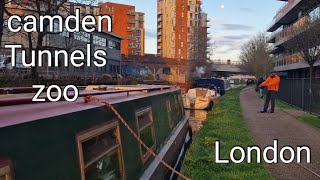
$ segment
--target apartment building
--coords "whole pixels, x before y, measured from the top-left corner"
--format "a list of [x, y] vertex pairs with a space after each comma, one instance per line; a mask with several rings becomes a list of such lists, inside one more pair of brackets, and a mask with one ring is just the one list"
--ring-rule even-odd
[[192, 28], [199, 25], [200, 19], [201, 10], [200, 8], [201, 4], [201, 0], [158, 0], [158, 14], [157, 48], [157, 52], [159, 56], [166, 58], [185, 59], [189, 59], [189, 53], [188, 55], [190, 33], [192, 32]]
[[[68, 32], [63, 26], [63, 32], [54, 31], [56, 33], [50, 33], [45, 36], [42, 43], [44, 47], [53, 52], [53, 51], [58, 49], [72, 51], [79, 49], [86, 53], [86, 45], [91, 43], [91, 53], [98, 49], [105, 50], [107, 53], [106, 59], [108, 60], [108, 64], [104, 68], [99, 68], [94, 66], [77, 68], [72, 66], [66, 67], [47, 67], [45, 62], [44, 66], [38, 69], [40, 76], [52, 77], [52, 78], [68, 76], [74, 76], [84, 78], [95, 78], [100, 77], [105, 74], [115, 75], [120, 73], [120, 60], [121, 62], [120, 44], [122, 39], [123, 38], [113, 33], [96, 31], [89, 33], [80, 28], [80, 32]], [[10, 32], [7, 26], [7, 17], [5, 17], [5, 23], [3, 41], [0, 53], [0, 69], [15, 69], [10, 64], [6, 64], [5, 61], [12, 56], [11, 51], [4, 48], [4, 44], [20, 44], [27, 50], [29, 46], [29, 40], [26, 32], [22, 31], [17, 33]], [[82, 15], [89, 14], [96, 15], [100, 15], [100, 8], [96, 6], [85, 5], [73, 3], [66, 3], [63, 12], [59, 12], [60, 15], [65, 13], [72, 14], [76, 8], [80, 8], [82, 11]], [[29, 3], [25, 0], [21, 4], [17, 1], [6, 4], [7, 9], [10, 13], [23, 16], [27, 14], [34, 13], [34, 9], [32, 7], [28, 7]], [[22, 66], [21, 57], [21, 51], [16, 51], [17, 63], [15, 68], [28, 70], [29, 68]], [[59, 57], [59, 61], [64, 62], [63, 57]], [[36, 42], [33, 42], [33, 46], [35, 46]]]
[[100, 4], [102, 14], [107, 14], [111, 16], [113, 21], [112, 27], [113, 33], [117, 34], [124, 38], [121, 43], [121, 53], [126, 56], [133, 55], [143, 55], [144, 53], [144, 14], [135, 11], [135, 6], [121, 4], [115, 3], [108, 2]]
[[65, 6], [66, 12], [70, 14], [74, 14], [76, 9], [80, 9], [80, 18], [89, 14], [94, 16], [96, 17], [100, 15], [101, 14], [101, 10], [99, 6], [97, 6], [89, 4], [83, 4], [71, 2], [66, 2], [64, 6]]
[[[267, 41], [268, 43], [272, 43], [272, 47], [270, 53], [275, 57], [276, 61], [274, 63], [274, 70], [281, 72], [282, 75], [292, 78], [304, 78], [310, 76], [308, 71], [309, 66], [301, 57], [299, 51], [293, 52], [289, 49], [290, 43], [294, 43], [294, 38], [303, 37], [300, 35], [307, 33], [312, 29], [320, 27], [312, 27], [320, 18], [320, 2], [311, 0], [285, 0], [286, 2], [278, 11], [275, 16], [271, 25], [267, 31], [271, 33]], [[320, 78], [320, 63], [319, 61], [314, 65], [316, 71], [315, 75]], [[303, 29], [303, 33], [301, 32]]]
[[144, 24], [145, 20], [144, 21], [145, 14], [140, 12], [136, 12], [135, 19], [135, 27], [136, 45], [136, 51], [135, 55], [145, 56], [145, 26]]

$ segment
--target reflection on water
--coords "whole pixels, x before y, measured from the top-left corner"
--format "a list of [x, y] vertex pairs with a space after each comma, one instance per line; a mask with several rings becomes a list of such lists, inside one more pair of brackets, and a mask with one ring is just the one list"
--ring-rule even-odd
[[202, 128], [204, 120], [205, 121], [206, 121], [207, 115], [208, 112], [204, 110], [186, 110], [186, 115], [190, 117], [189, 122], [192, 128], [193, 132], [196, 131], [200, 130]]

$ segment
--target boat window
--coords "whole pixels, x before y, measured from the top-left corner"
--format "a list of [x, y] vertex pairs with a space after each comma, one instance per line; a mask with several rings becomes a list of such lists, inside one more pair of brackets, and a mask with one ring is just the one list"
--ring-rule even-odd
[[173, 123], [171, 115], [172, 113], [171, 114], [172, 110], [171, 107], [171, 103], [169, 99], [167, 100], [166, 101], [167, 110], [168, 116], [169, 128], [172, 129], [173, 127]]
[[[152, 112], [151, 108], [148, 108], [141, 110], [136, 113], [136, 117], [138, 134], [140, 138], [149, 148], [154, 149], [155, 149], [156, 140], [155, 139], [155, 133], [153, 121], [152, 116]], [[151, 153], [146, 150], [148, 149], [144, 148], [140, 143], [140, 153], [143, 164], [144, 163], [148, 160], [151, 155]]]
[[83, 180], [88, 179], [111, 179], [113, 180], [124, 179], [124, 167], [122, 155], [121, 143], [118, 123], [116, 120], [99, 127], [94, 129], [89, 130], [79, 134], [77, 138], [78, 142], [78, 146], [80, 158], [82, 177]]
[[12, 169], [11, 162], [7, 160], [3, 161], [5, 160], [0, 160], [0, 180], [11, 180], [13, 179], [12, 174], [13, 174]]

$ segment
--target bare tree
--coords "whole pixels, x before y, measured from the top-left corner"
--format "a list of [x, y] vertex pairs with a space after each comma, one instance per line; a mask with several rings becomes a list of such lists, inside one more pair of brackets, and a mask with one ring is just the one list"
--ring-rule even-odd
[[314, 77], [314, 65], [320, 58], [320, 33], [319, 29], [320, 25], [320, 15], [318, 14], [314, 16], [313, 17], [309, 15], [307, 16], [306, 17], [304, 25], [299, 27], [299, 28], [294, 29], [290, 37], [290, 40], [285, 44], [288, 54], [291, 54], [293, 58], [298, 59], [305, 62], [309, 65], [309, 75], [310, 79]]
[[246, 43], [242, 46], [242, 50], [240, 56], [241, 63], [240, 67], [245, 71], [257, 77], [264, 77], [272, 70], [272, 66], [273, 58], [269, 55], [268, 51], [269, 51], [268, 45], [266, 42], [266, 35], [263, 33], [259, 33], [252, 39]]
[[[31, 14], [37, 17], [48, 15], [51, 16], [59, 15], [64, 17], [70, 14], [70, 5], [68, 0], [29, 0], [29, 3], [12, 3], [9, 9], [18, 10], [22, 13], [19, 14], [22, 18], [27, 15]], [[48, 26], [49, 28], [50, 22], [46, 20], [43, 24], [43, 32], [27, 33], [26, 32], [14, 33], [14, 36], [20, 36], [26, 38], [28, 43], [27, 47], [28, 51], [28, 59], [31, 59], [31, 51], [34, 50], [38, 51], [48, 47], [44, 46], [44, 41], [48, 35], [53, 34], [57, 34], [61, 33], [54, 32], [50, 32]], [[81, 3], [77, 5], [80, 5], [83, 3], [87, 5], [93, 5], [95, 2], [95, 0], [78, 0], [72, 2], [77, 3]], [[31, 70], [31, 77], [37, 80], [39, 75], [38, 71], [38, 67], [33, 67]], [[5, 15], [9, 16], [13, 15], [9, 10], [5, 9]], [[38, 64], [38, 57], [35, 57], [36, 64]], [[35, 56], [38, 56], [38, 53], [35, 53]], [[69, 42], [68, 46], [72, 45]], [[20, 22], [23, 24], [26, 22]], [[65, 47], [68, 49], [70, 47]]]

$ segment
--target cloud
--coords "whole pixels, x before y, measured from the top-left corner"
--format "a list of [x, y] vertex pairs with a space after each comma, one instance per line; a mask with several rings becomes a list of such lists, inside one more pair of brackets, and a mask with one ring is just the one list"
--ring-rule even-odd
[[251, 35], [243, 34], [244, 35], [240, 35], [228, 36], [223, 36], [224, 39], [235, 40], [245, 40], [251, 38], [249, 37], [253, 37]]
[[225, 19], [221, 18], [209, 18], [210, 23], [224, 23], [227, 21]]
[[221, 24], [223, 30], [231, 30], [229, 31], [236, 30], [253, 30], [254, 28], [255, 27], [239, 24]]
[[248, 34], [241, 34], [237, 35], [232, 35], [216, 36], [212, 36], [212, 38], [214, 42], [216, 48], [214, 50], [214, 54], [213, 58], [217, 58], [228, 59], [237, 60], [242, 48], [243, 44], [249, 40], [252, 36]]
[[240, 11], [250, 13], [255, 13], [256, 11], [256, 10], [249, 8], [240, 8]]

